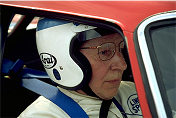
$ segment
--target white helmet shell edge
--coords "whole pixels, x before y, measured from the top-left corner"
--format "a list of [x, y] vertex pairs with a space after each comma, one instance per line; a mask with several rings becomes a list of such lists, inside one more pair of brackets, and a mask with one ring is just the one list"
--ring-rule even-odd
[[84, 75], [83, 71], [71, 57], [70, 54], [70, 44], [74, 36], [79, 32], [97, 28], [91, 26], [79, 24], [80, 25], [76, 25], [73, 23], [60, 20], [42, 19], [38, 24], [36, 35], [36, 40], [38, 52], [43, 65], [50, 78], [55, 82], [62, 87], [74, 89], [77, 86], [83, 81]]

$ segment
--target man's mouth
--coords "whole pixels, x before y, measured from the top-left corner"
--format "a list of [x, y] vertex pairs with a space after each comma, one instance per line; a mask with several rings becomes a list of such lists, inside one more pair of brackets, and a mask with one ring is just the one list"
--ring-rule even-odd
[[122, 79], [112, 79], [114, 80], [110, 80], [104, 81], [110, 83], [115, 84], [119, 83], [121, 80]]

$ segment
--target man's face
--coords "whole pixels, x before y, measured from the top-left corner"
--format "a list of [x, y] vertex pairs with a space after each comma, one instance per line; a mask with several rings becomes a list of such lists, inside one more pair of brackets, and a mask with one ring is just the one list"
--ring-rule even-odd
[[[123, 72], [126, 68], [127, 66], [122, 54], [117, 50], [120, 48], [116, 47], [116, 52], [115, 52], [114, 56], [110, 59], [105, 61], [103, 61], [99, 58], [98, 49], [85, 49], [87, 50], [82, 49], [81, 52], [86, 56], [90, 63], [92, 68], [92, 77], [90, 82], [89, 85], [93, 92], [98, 96], [103, 99], [110, 99], [116, 95], [121, 81]], [[90, 40], [86, 41], [82, 46], [83, 47], [89, 47], [98, 46], [104, 43], [107, 43], [112, 42], [116, 44], [116, 46], [122, 41], [123, 41], [121, 36], [117, 33], [116, 33], [114, 34], [113, 34]]]

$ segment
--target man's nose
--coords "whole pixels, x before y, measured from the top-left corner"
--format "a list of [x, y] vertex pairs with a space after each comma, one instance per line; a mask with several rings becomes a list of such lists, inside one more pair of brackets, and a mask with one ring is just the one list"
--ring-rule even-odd
[[125, 70], [127, 67], [127, 65], [123, 56], [122, 53], [118, 52], [116, 52], [113, 57], [112, 59], [112, 63], [111, 68], [112, 70], [116, 69]]

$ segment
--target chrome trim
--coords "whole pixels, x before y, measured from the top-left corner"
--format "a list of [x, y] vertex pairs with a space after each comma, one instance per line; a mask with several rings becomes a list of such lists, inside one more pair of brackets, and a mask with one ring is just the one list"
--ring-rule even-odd
[[149, 53], [149, 52], [146, 41], [144, 31], [147, 25], [156, 21], [167, 19], [174, 18], [176, 18], [176, 11], [174, 10], [175, 11], [167, 12], [155, 15], [151, 17], [150, 17], [140, 24], [140, 25], [137, 30], [137, 33], [139, 45], [141, 52], [143, 60], [147, 75], [149, 84], [156, 108], [157, 113], [159, 118], [167, 118], [167, 117], [164, 106], [162, 98], [158, 87], [158, 83], [157, 83], [155, 74], [154, 70]]

